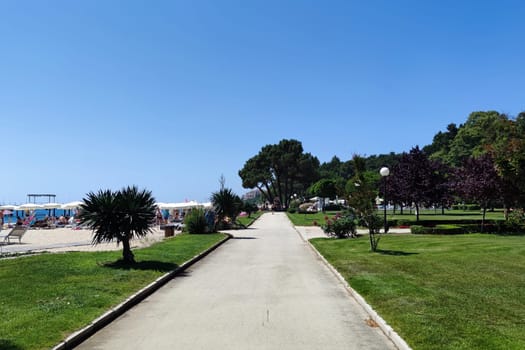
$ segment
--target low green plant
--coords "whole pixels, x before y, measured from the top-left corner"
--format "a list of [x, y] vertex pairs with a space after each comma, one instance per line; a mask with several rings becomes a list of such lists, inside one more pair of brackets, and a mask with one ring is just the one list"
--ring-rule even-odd
[[194, 208], [188, 213], [186, 215], [184, 219], [184, 230], [189, 233], [192, 234], [206, 233], [210, 231], [205, 215], [205, 211], [200, 208]]
[[508, 228], [514, 231], [520, 231], [525, 225], [525, 213], [523, 209], [515, 209], [510, 212], [508, 216], [507, 222]]

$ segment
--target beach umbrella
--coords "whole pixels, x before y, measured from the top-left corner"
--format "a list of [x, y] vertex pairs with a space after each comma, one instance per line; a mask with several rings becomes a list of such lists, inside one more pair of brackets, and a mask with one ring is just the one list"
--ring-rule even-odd
[[3, 210], [2, 214], [5, 215], [11, 215], [13, 212], [10, 210], [4, 209], [6, 210]]
[[46, 203], [42, 205], [44, 207], [42, 208], [49, 209], [54, 209], [61, 208], [61, 204], [59, 203]]
[[85, 202], [79, 201], [75, 201], [67, 203], [61, 205], [61, 209], [68, 210], [69, 210], [68, 216], [71, 216], [71, 210], [73, 209], [77, 209]]
[[0, 208], [0, 210], [16, 210], [17, 206], [13, 205], [1, 205]]
[[51, 213], [51, 209], [53, 209], [53, 217], [55, 214], [55, 209], [61, 208], [61, 204], [59, 203], [45, 203], [44, 205], [43, 203], [43, 208], [48, 210], [48, 215], [52, 214]]
[[43, 209], [43, 206], [39, 204], [33, 203], [25, 203], [27, 204], [23, 204], [18, 207], [18, 210], [32, 210]]
[[82, 201], [76, 201], [72, 202], [66, 203], [60, 206], [60, 208], [65, 209], [76, 209], [80, 207], [83, 203]]

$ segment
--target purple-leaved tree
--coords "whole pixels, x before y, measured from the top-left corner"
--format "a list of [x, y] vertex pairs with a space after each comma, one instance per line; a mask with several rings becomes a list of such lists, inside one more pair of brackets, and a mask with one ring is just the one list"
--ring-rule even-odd
[[501, 180], [498, 174], [492, 157], [487, 153], [476, 158], [470, 158], [465, 161], [462, 167], [457, 170], [456, 181], [456, 192], [466, 200], [479, 204], [482, 209], [482, 217], [481, 230], [483, 230], [485, 219], [486, 211], [493, 203], [501, 198]]

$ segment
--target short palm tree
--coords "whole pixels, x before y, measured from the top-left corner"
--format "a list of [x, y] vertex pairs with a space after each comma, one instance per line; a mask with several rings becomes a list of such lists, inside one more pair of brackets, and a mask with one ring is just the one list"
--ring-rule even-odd
[[134, 256], [130, 247], [130, 240], [134, 237], [140, 238], [151, 232], [156, 213], [155, 200], [150, 191], [144, 190], [140, 190], [135, 186], [129, 187], [116, 192], [109, 190], [101, 190], [97, 193], [90, 192], [84, 200], [84, 203], [81, 205], [79, 218], [81, 223], [86, 225], [93, 230], [94, 234], [92, 242], [95, 244], [106, 242], [110, 242], [115, 240], [123, 245], [123, 261], [126, 263], [135, 263]]
[[232, 224], [236, 219], [241, 210], [243, 203], [239, 196], [234, 193], [231, 189], [226, 188], [222, 188], [217, 192], [212, 193], [211, 200], [213, 206], [219, 223], [224, 222], [225, 218], [230, 217]]

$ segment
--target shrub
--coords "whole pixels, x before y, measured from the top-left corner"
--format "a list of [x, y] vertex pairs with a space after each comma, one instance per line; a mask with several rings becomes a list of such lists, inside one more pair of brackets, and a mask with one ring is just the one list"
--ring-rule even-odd
[[432, 234], [433, 232], [433, 227], [428, 227], [420, 225], [412, 225], [411, 227], [410, 225], [411, 233], [414, 234]]
[[184, 230], [191, 234], [196, 234], [209, 232], [208, 226], [204, 210], [200, 208], [195, 208], [185, 215], [184, 220], [185, 225]]
[[300, 204], [301, 206], [301, 201], [297, 199], [293, 199], [295, 200], [291, 200], [288, 207], [289, 211], [291, 209], [295, 209], [295, 210], [299, 209]]
[[355, 235], [357, 226], [356, 221], [352, 216], [344, 216], [342, 217], [334, 217], [336, 218], [326, 220], [326, 224], [321, 226], [321, 227], [326, 234], [330, 236], [334, 236], [338, 238], [344, 238], [351, 237]]
[[525, 226], [525, 212], [521, 209], [517, 209], [510, 211], [510, 212], [508, 216], [507, 223], [509, 227], [515, 230], [519, 230], [524, 224]]
[[441, 224], [434, 227], [429, 227], [418, 225], [412, 225], [410, 228], [412, 234], [439, 234], [443, 235], [452, 234], [463, 234], [467, 232], [464, 228], [458, 225]]
[[287, 211], [292, 214], [296, 213], [297, 209], [295, 208], [290, 207]]

